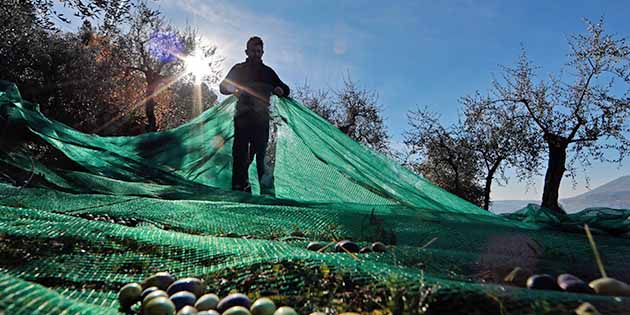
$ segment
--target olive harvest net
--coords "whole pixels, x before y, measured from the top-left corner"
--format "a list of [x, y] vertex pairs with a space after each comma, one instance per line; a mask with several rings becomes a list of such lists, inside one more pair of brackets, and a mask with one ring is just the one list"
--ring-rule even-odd
[[[176, 129], [130, 137], [105, 137], [82, 133], [45, 117], [36, 105], [22, 99], [15, 85], [2, 82], [0, 86], [0, 123], [2, 130], [0, 165], [0, 314], [120, 314], [116, 292], [127, 283], [140, 281], [153, 273], [166, 270], [177, 277], [199, 277], [220, 296], [236, 290], [252, 297], [271, 296], [280, 304], [292, 306], [302, 315], [317, 311], [335, 314], [347, 311], [378, 314], [570, 314], [582, 302], [589, 301], [604, 314], [627, 314], [630, 310], [630, 298], [541, 290], [527, 290], [523, 279], [509, 280], [505, 277], [517, 266], [526, 274], [569, 272], [588, 281], [600, 276], [582, 225], [587, 222], [592, 229], [608, 275], [630, 283], [630, 232], [629, 210], [592, 209], [567, 217], [532, 206], [508, 216], [494, 215], [447, 192], [386, 157], [355, 142], [301, 104], [289, 98], [273, 98], [273, 167], [259, 184], [253, 164], [250, 173], [254, 194], [231, 191], [234, 96], [229, 98]], [[343, 239], [350, 239], [362, 246], [378, 240], [388, 245], [385, 253], [338, 253], [331, 250], [310, 251], [305, 248], [309, 241], [333, 242]], [[27, 149], [35, 141], [60, 154], [59, 160], [39, 160]]]

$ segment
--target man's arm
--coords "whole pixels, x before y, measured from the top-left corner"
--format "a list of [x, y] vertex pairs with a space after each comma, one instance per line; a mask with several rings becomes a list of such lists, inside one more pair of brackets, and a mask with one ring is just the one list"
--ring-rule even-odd
[[[283, 82], [280, 79], [273, 69], [270, 68], [272, 76], [272, 84], [274, 88], [274, 93], [278, 95], [279, 96], [288, 97], [290, 94], [290, 88]], [[279, 87], [283, 90], [283, 92], [280, 96], [275, 90], [278, 86]]]
[[220, 84], [220, 93], [224, 95], [229, 95], [235, 93], [237, 89], [237, 86], [233, 83], [238, 80], [236, 66], [233, 66], [229, 72], [228, 73], [226, 77]]

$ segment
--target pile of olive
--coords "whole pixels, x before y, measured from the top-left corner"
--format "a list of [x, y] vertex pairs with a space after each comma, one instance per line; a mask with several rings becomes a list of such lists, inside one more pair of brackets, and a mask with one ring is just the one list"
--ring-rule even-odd
[[603, 295], [624, 296], [630, 296], [630, 286], [623, 282], [613, 278], [605, 277], [594, 280], [588, 283], [571, 274], [566, 273], [560, 275], [556, 278], [547, 274], [538, 274], [530, 276], [527, 280], [526, 286], [530, 289], [553, 290], [561, 290], [569, 292], [593, 294], [595, 293]]
[[[205, 285], [202, 280], [195, 278], [185, 278], [177, 280], [167, 272], [159, 272], [147, 278], [141, 283], [129, 283], [120, 289], [118, 296], [121, 309], [126, 312], [138, 311], [143, 315], [298, 315], [294, 309], [288, 306], [277, 307], [271, 298], [264, 297], [257, 299], [253, 302], [246, 295], [239, 293], [232, 293], [220, 299], [217, 294], [204, 292]], [[346, 312], [340, 315], [359, 315], [356, 313]], [[326, 315], [320, 312], [314, 312], [309, 315]]]
[[270, 315], [298, 315], [293, 308], [287, 306], [277, 307], [271, 299], [263, 297], [252, 302], [246, 295], [238, 293], [231, 294], [221, 299], [216, 294], [204, 292], [205, 285], [202, 280], [195, 278], [185, 278], [177, 280], [167, 272], [161, 272], [147, 278], [141, 283], [129, 283], [121, 288], [118, 297], [122, 311], [130, 311], [134, 305], [140, 304], [138, 310], [144, 315]]

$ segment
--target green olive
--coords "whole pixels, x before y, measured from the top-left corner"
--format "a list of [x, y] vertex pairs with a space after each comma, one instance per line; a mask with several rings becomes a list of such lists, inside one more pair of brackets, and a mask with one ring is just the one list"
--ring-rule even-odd
[[119, 302], [122, 309], [126, 310], [128, 309], [141, 299], [142, 289], [141, 285], [137, 283], [129, 283], [121, 288], [118, 295]]

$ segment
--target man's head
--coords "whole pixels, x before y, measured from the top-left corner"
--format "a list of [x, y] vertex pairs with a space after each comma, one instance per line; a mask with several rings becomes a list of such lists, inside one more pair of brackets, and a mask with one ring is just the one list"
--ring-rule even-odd
[[255, 36], [250, 38], [247, 42], [247, 48], [245, 51], [247, 56], [251, 61], [260, 62], [262, 61], [262, 56], [264, 52], [263, 49], [263, 42], [261, 38], [257, 36]]

